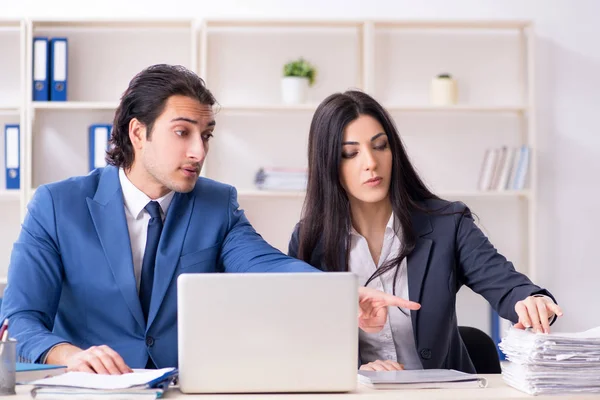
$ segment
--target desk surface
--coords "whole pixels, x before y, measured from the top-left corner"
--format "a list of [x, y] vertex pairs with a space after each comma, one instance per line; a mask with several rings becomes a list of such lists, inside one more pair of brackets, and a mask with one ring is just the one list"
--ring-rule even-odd
[[[375, 390], [359, 385], [356, 392], [335, 394], [278, 394], [206, 395], [185, 395], [176, 390], [169, 390], [164, 399], [185, 399], [220, 400], [224, 399], [255, 400], [263, 399], [274, 400], [291, 400], [320, 399], [333, 398], [342, 400], [347, 399], [386, 399], [399, 398], [403, 400], [420, 399], [519, 399], [539, 400], [546, 399], [556, 400], [574, 397], [578, 400], [589, 399], [598, 399], [599, 395], [555, 396], [531, 396], [512, 388], [505, 384], [500, 375], [482, 375], [488, 379], [488, 387], [484, 389], [433, 389], [411, 390]], [[17, 396], [8, 397], [9, 399], [20, 400], [31, 399], [29, 392], [31, 388], [30, 386], [17, 386]]]

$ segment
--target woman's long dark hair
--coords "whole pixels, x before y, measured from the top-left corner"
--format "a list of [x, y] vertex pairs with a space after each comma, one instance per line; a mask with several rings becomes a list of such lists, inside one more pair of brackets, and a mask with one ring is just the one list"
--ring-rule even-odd
[[[411, 253], [416, 244], [416, 238], [411, 219], [412, 211], [423, 208], [418, 203], [427, 199], [439, 199], [425, 185], [410, 162], [393, 121], [385, 109], [372, 97], [362, 92], [353, 90], [328, 96], [318, 107], [311, 122], [308, 145], [308, 181], [306, 198], [304, 203], [300, 227], [298, 257], [306, 262], [310, 261], [318, 241], [322, 240], [324, 252], [324, 263], [326, 271], [343, 271], [348, 269], [349, 235], [351, 224], [351, 215], [350, 204], [346, 193], [341, 184], [339, 175], [344, 131], [349, 124], [361, 115], [367, 115], [376, 119], [382, 126], [387, 136], [392, 155], [392, 169], [389, 196], [393, 211], [400, 224], [402, 235], [402, 247], [397, 257], [389, 261], [375, 272], [371, 280], [398, 266], [407, 255]], [[345, 263], [341, 264], [339, 253], [342, 248], [346, 248]]]

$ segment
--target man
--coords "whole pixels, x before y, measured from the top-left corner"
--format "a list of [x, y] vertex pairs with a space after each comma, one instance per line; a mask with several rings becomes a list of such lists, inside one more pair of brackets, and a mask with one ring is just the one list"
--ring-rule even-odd
[[[77, 177], [39, 187], [28, 207], [28, 212], [12, 254], [2, 312], [10, 321], [11, 336], [17, 339], [19, 356], [29, 361], [65, 365], [71, 370], [116, 374], [128, 372], [132, 368], [177, 366], [176, 280], [179, 274], [220, 272], [315, 272], [311, 266], [284, 255], [267, 244], [254, 230], [238, 206], [235, 188], [199, 176], [215, 127], [213, 109], [216, 100], [198, 76], [182, 67], [155, 65], [141, 72], [131, 81], [116, 110], [107, 167], [95, 170], [85, 177]], [[419, 305], [363, 287], [359, 292], [361, 313], [359, 323], [364, 330], [378, 331], [386, 321], [388, 304], [417, 309]]]

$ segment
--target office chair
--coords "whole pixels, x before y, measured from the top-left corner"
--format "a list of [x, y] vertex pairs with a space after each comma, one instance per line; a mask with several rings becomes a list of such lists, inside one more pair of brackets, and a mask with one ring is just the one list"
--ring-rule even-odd
[[501, 367], [497, 348], [493, 340], [484, 332], [476, 328], [464, 326], [459, 326], [459, 333], [467, 349], [469, 355], [474, 365], [475, 369], [478, 374], [496, 374], [501, 373]]

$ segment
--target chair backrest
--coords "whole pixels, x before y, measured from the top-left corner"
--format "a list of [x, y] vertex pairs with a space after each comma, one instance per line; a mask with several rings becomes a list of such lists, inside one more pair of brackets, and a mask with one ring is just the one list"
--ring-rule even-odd
[[475, 369], [478, 374], [490, 374], [501, 373], [500, 361], [495, 343], [486, 333], [476, 328], [464, 326], [459, 326], [459, 333], [467, 349], [469, 355], [474, 365]]

